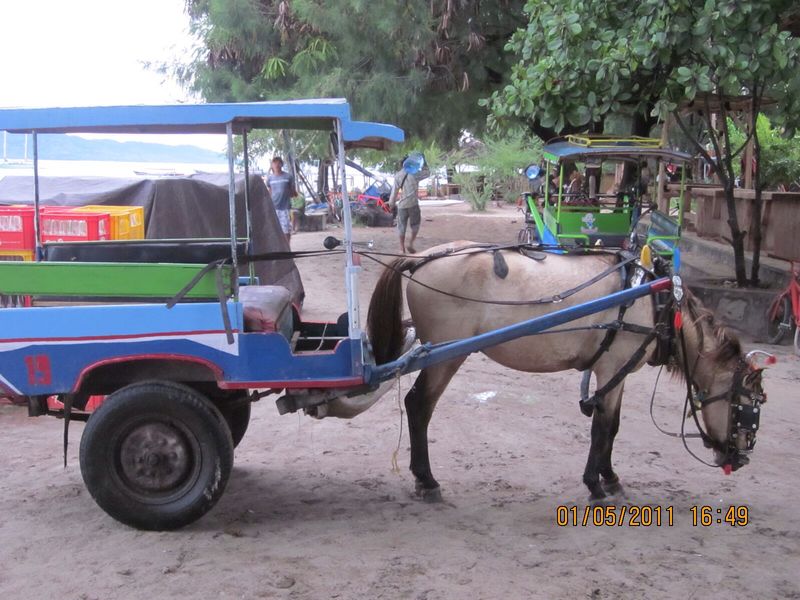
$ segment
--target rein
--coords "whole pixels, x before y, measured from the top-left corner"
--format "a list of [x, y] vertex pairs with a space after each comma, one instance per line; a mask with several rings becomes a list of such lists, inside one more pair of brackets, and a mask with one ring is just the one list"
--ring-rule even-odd
[[[371, 255], [376, 253], [359, 251], [358, 254], [366, 257], [397, 273], [408, 280], [427, 289], [455, 299], [482, 304], [509, 306], [525, 306], [558, 303], [602, 280], [606, 277], [623, 268], [635, 260], [635, 257], [628, 257], [603, 271], [579, 285], [560, 293], [549, 297], [545, 297], [529, 300], [494, 300], [474, 298], [448, 292], [413, 279], [414, 272], [428, 262], [450, 256], [461, 256], [503, 249], [520, 248], [521, 246], [490, 246], [482, 247], [475, 252], [463, 254], [458, 254], [459, 250], [475, 248], [472, 246], [456, 250], [449, 251], [421, 258], [421, 264], [416, 264], [412, 267], [398, 268], [384, 262]], [[409, 275], [404, 272], [410, 268], [414, 268]]]

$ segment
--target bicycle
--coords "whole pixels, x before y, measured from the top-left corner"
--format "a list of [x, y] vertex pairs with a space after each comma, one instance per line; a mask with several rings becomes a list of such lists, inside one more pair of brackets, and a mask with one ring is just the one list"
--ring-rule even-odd
[[772, 344], [779, 344], [787, 334], [794, 330], [794, 352], [800, 357], [800, 329], [798, 325], [800, 321], [800, 262], [790, 261], [790, 275], [787, 287], [773, 299], [767, 312], [767, 341]]

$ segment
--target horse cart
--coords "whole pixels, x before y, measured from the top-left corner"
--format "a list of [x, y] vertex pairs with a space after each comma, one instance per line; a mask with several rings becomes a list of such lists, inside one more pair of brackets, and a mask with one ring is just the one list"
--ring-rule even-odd
[[619, 138], [604, 136], [570, 135], [566, 139], [549, 143], [543, 147], [544, 168], [532, 164], [526, 171], [530, 179], [537, 181], [538, 193], [525, 194], [526, 227], [520, 232], [520, 241], [539, 241], [551, 245], [602, 245], [608, 247], [625, 247], [640, 220], [649, 211], [649, 224], [646, 230], [646, 243], [663, 256], [670, 256], [679, 239], [682, 226], [686, 168], [681, 170], [681, 187], [675, 201], [675, 214], [668, 207], [666, 212], [649, 208], [655, 198], [655, 186], [660, 184], [652, 174], [658, 171], [658, 164], [684, 166], [692, 159], [690, 155], [667, 148], [659, 140], [639, 137]]
[[[224, 491], [233, 465], [234, 449], [248, 427], [251, 402], [273, 394], [280, 414], [302, 410], [313, 416], [352, 417], [372, 405], [399, 374], [426, 369], [623, 306], [674, 286], [667, 276], [644, 277], [625, 288], [578, 302], [554, 298], [551, 311], [446, 343], [411, 345], [414, 335], [406, 335], [395, 355], [378, 355], [371, 338], [389, 332], [362, 330], [358, 293], [359, 255], [369, 253], [353, 241], [349, 203], [343, 204], [344, 236], [319, 251], [340, 255], [347, 310], [336, 322], [305, 322], [286, 289], [255, 278], [250, 267], [256, 260], [280, 260], [307, 253], [280, 252], [257, 256], [250, 250], [250, 214], [245, 231], [238, 230], [234, 194], [234, 137], [242, 136], [245, 175], [248, 170], [247, 136], [254, 128], [317, 129], [330, 133], [342, 183], [345, 187], [345, 149], [352, 147], [380, 148], [403, 140], [403, 132], [393, 126], [353, 121], [345, 100], [308, 100], [264, 103], [0, 110], [0, 130], [33, 135], [34, 171], [31, 194], [36, 211], [36, 261], [0, 263], [0, 294], [32, 296], [36, 305], [50, 297], [91, 299], [92, 303], [0, 309], [0, 387], [2, 394], [28, 406], [30, 416], [53, 415], [64, 419], [64, 449], [70, 420], [86, 420], [80, 445], [80, 468], [87, 488], [99, 506], [117, 520], [140, 529], [174, 529], [195, 521], [212, 508]], [[206, 264], [173, 261], [183, 254], [180, 241], [173, 241], [162, 256], [138, 261], [135, 243], [112, 253], [104, 242], [103, 261], [46, 261], [40, 235], [37, 136], [42, 133], [225, 133], [230, 177], [230, 235], [225, 259], [209, 253]], [[95, 411], [86, 411], [89, 398], [104, 398]], [[87, 242], [81, 257], [91, 255], [93, 242]], [[64, 408], [53, 408], [52, 397], [59, 399]], [[675, 278], [676, 299], [681, 287]]]

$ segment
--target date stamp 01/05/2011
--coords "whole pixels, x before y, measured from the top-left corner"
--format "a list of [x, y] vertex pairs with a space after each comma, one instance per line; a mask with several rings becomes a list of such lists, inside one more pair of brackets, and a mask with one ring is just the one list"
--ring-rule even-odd
[[560, 527], [671, 527], [675, 525], [675, 518], [680, 519], [682, 514], [687, 518], [693, 527], [710, 527], [715, 526], [746, 527], [749, 522], [749, 508], [744, 505], [732, 505], [721, 507], [705, 505], [692, 506], [687, 509], [676, 510], [674, 506], [628, 505], [568, 506], [561, 505], [556, 508], [556, 525]]

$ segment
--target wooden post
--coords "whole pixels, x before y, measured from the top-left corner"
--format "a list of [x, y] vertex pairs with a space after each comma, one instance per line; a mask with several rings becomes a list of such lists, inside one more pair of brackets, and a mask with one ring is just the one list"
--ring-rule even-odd
[[743, 183], [743, 187], [746, 189], [754, 189], [753, 172], [753, 164], [754, 142], [751, 136], [744, 150]]

